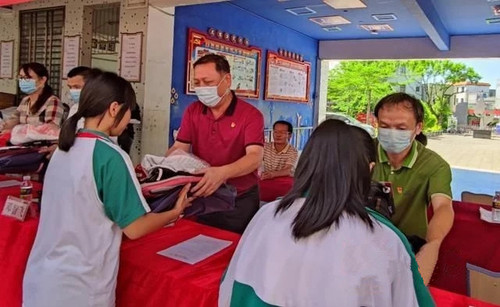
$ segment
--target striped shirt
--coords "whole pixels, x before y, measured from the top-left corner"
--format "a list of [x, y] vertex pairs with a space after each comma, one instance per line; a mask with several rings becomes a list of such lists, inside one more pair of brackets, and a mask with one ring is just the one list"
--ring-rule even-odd
[[269, 143], [265, 143], [264, 148], [264, 172], [275, 171], [279, 171], [290, 165], [292, 166], [292, 170], [294, 169], [297, 161], [298, 155], [298, 151], [294, 147], [289, 144], [287, 144], [285, 148], [279, 152], [275, 149], [274, 142]]
[[49, 97], [42, 107], [36, 113], [32, 113], [30, 109], [30, 97], [28, 96], [24, 97], [21, 102], [16, 111], [8, 120], [14, 120], [18, 122], [18, 124], [30, 124], [36, 126], [41, 125], [47, 123], [53, 123], [57, 125], [57, 126], [61, 126], [62, 122], [64, 118], [64, 108], [58, 97], [54, 96]]

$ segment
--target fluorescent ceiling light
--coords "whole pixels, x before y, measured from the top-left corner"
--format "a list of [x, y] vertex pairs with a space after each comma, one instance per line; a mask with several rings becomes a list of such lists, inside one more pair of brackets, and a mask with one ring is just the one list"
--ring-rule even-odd
[[361, 28], [368, 31], [374, 31], [378, 32], [387, 31], [394, 31], [393, 29], [390, 25], [386, 24], [363, 24], [365, 25], [360, 25]]
[[366, 5], [360, 0], [323, 0], [323, 2], [332, 7], [335, 9], [349, 9], [362, 8], [366, 8]]
[[326, 16], [324, 17], [319, 17], [309, 18], [310, 21], [314, 22], [323, 27], [328, 26], [333, 26], [337, 25], [350, 24], [351, 22], [345, 18], [341, 16]]

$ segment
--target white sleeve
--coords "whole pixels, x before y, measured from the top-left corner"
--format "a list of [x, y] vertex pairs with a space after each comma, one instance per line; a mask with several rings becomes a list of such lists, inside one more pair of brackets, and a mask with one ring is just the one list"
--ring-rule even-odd
[[393, 277], [391, 289], [392, 289], [392, 306], [395, 307], [399, 306], [418, 307], [418, 303], [415, 292], [412, 273], [410, 265], [410, 260], [408, 256], [408, 261], [398, 261], [395, 265], [395, 269]]

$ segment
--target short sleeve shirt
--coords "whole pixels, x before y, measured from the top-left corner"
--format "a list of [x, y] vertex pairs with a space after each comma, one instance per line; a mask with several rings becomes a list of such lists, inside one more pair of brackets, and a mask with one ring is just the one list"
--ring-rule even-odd
[[28, 260], [23, 282], [23, 301], [26, 306], [54, 306], [54, 302], [59, 306], [114, 306], [120, 247], [123, 229], [150, 211], [144, 198], [132, 164], [127, 154], [116, 145], [105, 135], [98, 131], [84, 130], [79, 132], [74, 144], [67, 153], [57, 149], [51, 159], [47, 169], [42, 195], [41, 216], [36, 238]]
[[[211, 111], [199, 101], [193, 103], [185, 110], [178, 135], [176, 140], [183, 143], [190, 144], [193, 154], [208, 162], [212, 166], [221, 166], [233, 163], [246, 155], [246, 147], [252, 145], [264, 146], [264, 125], [263, 116], [261, 112], [253, 106], [237, 97], [233, 91], [233, 98], [228, 108], [222, 116], [215, 119]], [[246, 175], [229, 179], [228, 183], [232, 185], [236, 188], [239, 195], [248, 190], [258, 182], [257, 170]]]
[[298, 153], [296, 149], [292, 145], [288, 144], [284, 149], [279, 152], [276, 149], [273, 142], [265, 143], [264, 150], [264, 172], [273, 171], [279, 171], [283, 169], [288, 166], [292, 166], [292, 171], [295, 166], [297, 161]]
[[427, 209], [433, 196], [441, 195], [451, 199], [452, 198], [451, 187], [451, 170], [449, 164], [437, 154], [417, 141], [414, 141], [409, 154], [405, 159], [401, 168], [397, 169], [393, 169], [389, 162], [388, 157], [386, 153], [378, 143], [377, 163], [373, 171], [373, 179], [378, 181], [391, 182], [394, 195], [394, 199], [396, 211], [391, 221], [407, 236], [416, 235], [422, 238], [426, 238], [428, 224], [427, 219]]

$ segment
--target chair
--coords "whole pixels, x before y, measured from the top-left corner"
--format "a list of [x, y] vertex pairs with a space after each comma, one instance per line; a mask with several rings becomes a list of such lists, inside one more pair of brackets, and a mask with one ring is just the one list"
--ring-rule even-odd
[[468, 263], [466, 264], [467, 272], [467, 293], [470, 297], [494, 304], [500, 304], [500, 272], [496, 272], [490, 271], [480, 267]]
[[461, 202], [474, 203], [486, 205], [492, 205], [493, 196], [492, 195], [482, 194], [478, 194], [466, 191], [461, 192]]

